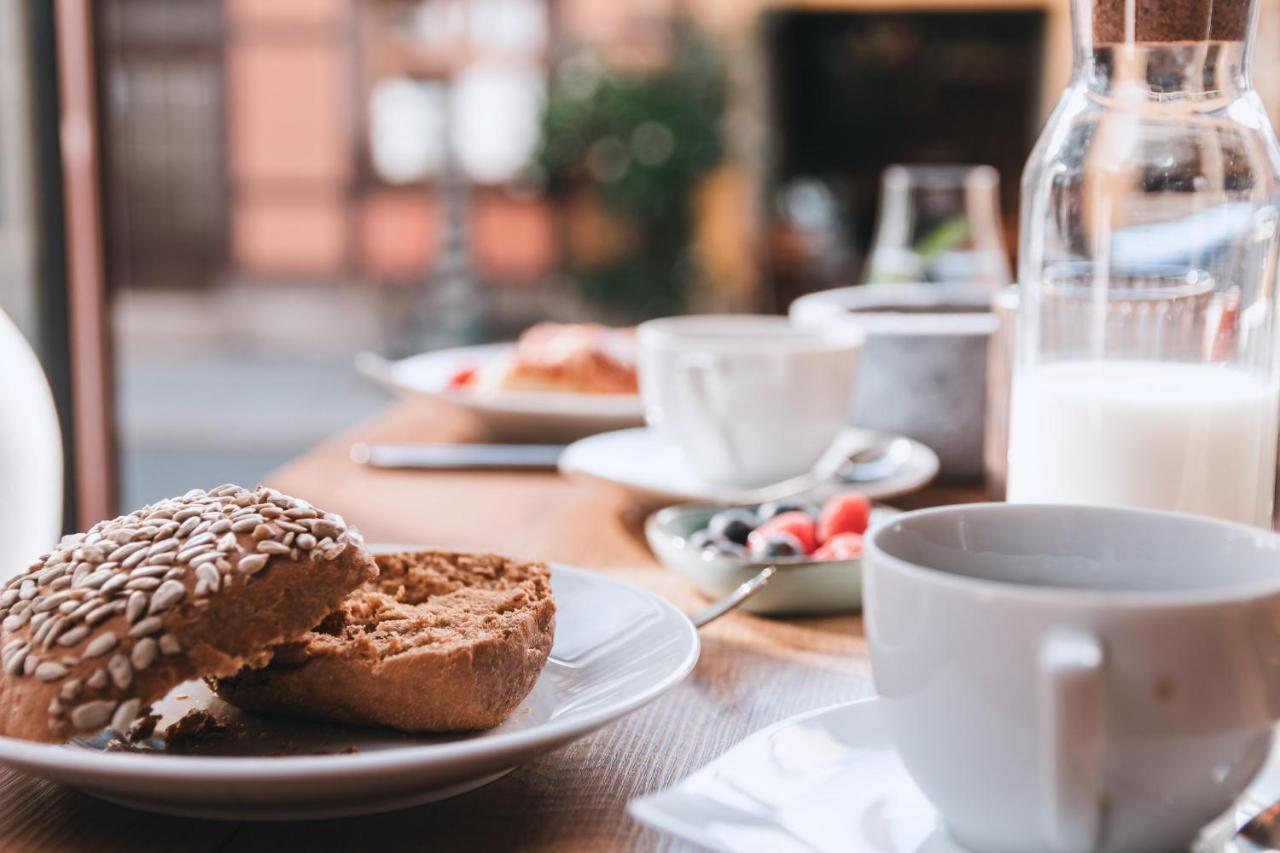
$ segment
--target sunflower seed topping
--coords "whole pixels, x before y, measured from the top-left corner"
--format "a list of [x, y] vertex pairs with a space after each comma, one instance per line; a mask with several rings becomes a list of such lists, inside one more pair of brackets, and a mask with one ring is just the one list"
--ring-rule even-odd
[[67, 623], [63, 617], [58, 617], [51, 620], [45, 633], [41, 641], [41, 647], [46, 650], [50, 648], [62, 632]]
[[120, 602], [114, 601], [102, 605], [90, 611], [83, 617], [85, 622], [91, 626], [96, 625], [118, 612], [119, 608], [117, 606]]
[[8, 674], [12, 675], [21, 672], [26, 658], [28, 656], [31, 646], [28, 644], [20, 647], [8, 655], [3, 662], [4, 671]]
[[287, 555], [290, 551], [290, 547], [281, 541], [270, 539], [261, 541], [257, 544], [256, 549], [260, 554], [275, 555]]
[[126, 621], [132, 624], [136, 623], [143, 615], [146, 611], [148, 599], [144, 592], [140, 591], [135, 591], [128, 600], [126, 607]]
[[[0, 667], [7, 677], [32, 677], [53, 687], [50, 715], [66, 717], [77, 730], [92, 730], [107, 724], [123, 732], [140, 711], [141, 698], [127, 696], [136, 672], [152, 667], [160, 655], [179, 655], [182, 643], [164, 628], [169, 612], [185, 602], [196, 610], [207, 607], [215, 596], [263, 571], [278, 557], [297, 559], [327, 557], [360, 538], [341, 518], [263, 486], [250, 490], [228, 484], [207, 492], [197, 489], [94, 526], [84, 533], [66, 536], [19, 575], [0, 584], [0, 632]], [[79, 702], [85, 690], [104, 691], [113, 687], [127, 695]], [[84, 662], [109, 658], [105, 667], [91, 670]], [[123, 615], [127, 630], [112, 620]]]
[[35, 670], [34, 675], [37, 679], [47, 682], [58, 680], [64, 677], [67, 673], [67, 668], [61, 664], [51, 661], [47, 661], [39, 664]]
[[236, 566], [241, 573], [248, 574], [254, 574], [264, 569], [270, 557], [266, 554], [256, 554], [242, 557]]
[[129, 581], [124, 585], [124, 589], [134, 591], [148, 591], [153, 590], [161, 585], [161, 581], [155, 577], [136, 577]]
[[[131, 573], [131, 578], [133, 579], [161, 577], [169, 571], [171, 567], [168, 563], [164, 564], [156, 564], [148, 563], [147, 565], [134, 569]], [[166, 554], [161, 557], [172, 557], [172, 555]]]
[[70, 647], [75, 645], [84, 639], [91, 632], [91, 627], [86, 625], [80, 625], [66, 631], [59, 636], [57, 640], [58, 644], [66, 647]]
[[150, 558], [158, 555], [177, 550], [180, 544], [180, 540], [175, 537], [170, 537], [156, 542], [147, 549], [147, 557]]
[[86, 731], [99, 729], [107, 724], [116, 708], [116, 703], [109, 700], [95, 700], [76, 706], [71, 712], [70, 721], [77, 730]]
[[127, 573], [121, 572], [108, 580], [100, 587], [100, 591], [105, 595], [110, 595], [115, 593], [122, 589], [131, 577]]
[[181, 601], [185, 596], [186, 590], [183, 584], [176, 580], [167, 580], [152, 594], [148, 610], [148, 614], [152, 615], [165, 612]]
[[215, 565], [206, 563], [197, 567], [195, 571], [195, 575], [198, 581], [207, 584], [213, 592], [218, 591], [221, 578], [219, 570]]
[[153, 638], [145, 637], [135, 643], [130, 654], [130, 660], [135, 670], [141, 671], [146, 669], [154, 663], [158, 653], [158, 644]]
[[129, 631], [129, 635], [136, 638], [153, 634], [159, 632], [163, 627], [163, 623], [160, 616], [150, 616], [136, 623]]
[[133, 674], [132, 668], [129, 660], [125, 655], [117, 653], [108, 661], [107, 668], [109, 676], [116, 687], [121, 690], [127, 689], [132, 682]]
[[136, 717], [140, 708], [141, 700], [135, 697], [120, 704], [112, 716], [109, 725], [110, 729], [121, 734], [126, 733]]
[[95, 637], [86, 647], [83, 653], [86, 658], [100, 657], [114, 649], [118, 642], [118, 638], [114, 631], [106, 631]]
[[247, 533], [252, 531], [265, 520], [261, 514], [254, 513], [243, 517], [232, 522], [230, 526], [230, 531], [236, 533]]

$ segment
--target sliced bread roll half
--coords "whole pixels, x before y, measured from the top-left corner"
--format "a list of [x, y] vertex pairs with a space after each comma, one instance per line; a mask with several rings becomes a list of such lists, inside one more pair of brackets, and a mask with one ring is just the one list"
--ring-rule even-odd
[[96, 524], [84, 533], [69, 536], [0, 588], [0, 735], [54, 743], [107, 728], [125, 734], [150, 705], [176, 685], [192, 678], [230, 675], [251, 664], [267, 661], [270, 648], [300, 636], [378, 571], [359, 534], [340, 517], [268, 488], [247, 489], [228, 483], [207, 492], [199, 489]]
[[245, 710], [356, 724], [385, 726], [409, 732], [448, 732], [489, 728], [505, 720], [532, 689], [549, 656], [553, 638], [555, 610], [548, 567], [544, 563], [523, 561], [492, 555], [433, 550], [376, 556], [380, 574], [350, 594], [338, 609], [300, 640], [276, 646], [271, 663], [216, 682], [218, 695]]

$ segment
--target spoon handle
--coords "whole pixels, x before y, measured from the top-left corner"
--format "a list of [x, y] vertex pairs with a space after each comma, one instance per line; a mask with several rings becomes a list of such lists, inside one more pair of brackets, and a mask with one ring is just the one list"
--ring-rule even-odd
[[1244, 853], [1264, 853], [1264, 851], [1275, 851], [1280, 843], [1280, 829], [1277, 825], [1280, 821], [1280, 801], [1268, 807], [1251, 819], [1238, 830], [1233, 840], [1236, 848]]
[[764, 568], [756, 575], [740, 585], [728, 594], [707, 607], [689, 615], [690, 620], [696, 628], [700, 628], [739, 606], [766, 586], [777, 572], [777, 568], [771, 565]]

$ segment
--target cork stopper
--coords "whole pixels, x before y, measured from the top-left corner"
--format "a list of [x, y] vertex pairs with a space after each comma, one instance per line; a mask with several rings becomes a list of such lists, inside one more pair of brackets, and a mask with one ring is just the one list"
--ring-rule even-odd
[[1246, 35], [1250, 18], [1252, 0], [1093, 0], [1093, 32], [1095, 44], [1113, 44], [1129, 41], [1126, 18], [1131, 8], [1134, 16], [1132, 40], [1138, 42], [1242, 41]]

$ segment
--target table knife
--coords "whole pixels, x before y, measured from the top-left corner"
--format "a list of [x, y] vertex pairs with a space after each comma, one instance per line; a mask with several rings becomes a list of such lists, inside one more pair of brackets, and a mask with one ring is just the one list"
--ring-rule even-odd
[[368, 444], [361, 442], [353, 445], [349, 454], [354, 462], [380, 468], [435, 470], [497, 469], [504, 470], [554, 470], [564, 449], [562, 445], [525, 444], [421, 443], [395, 444]]

